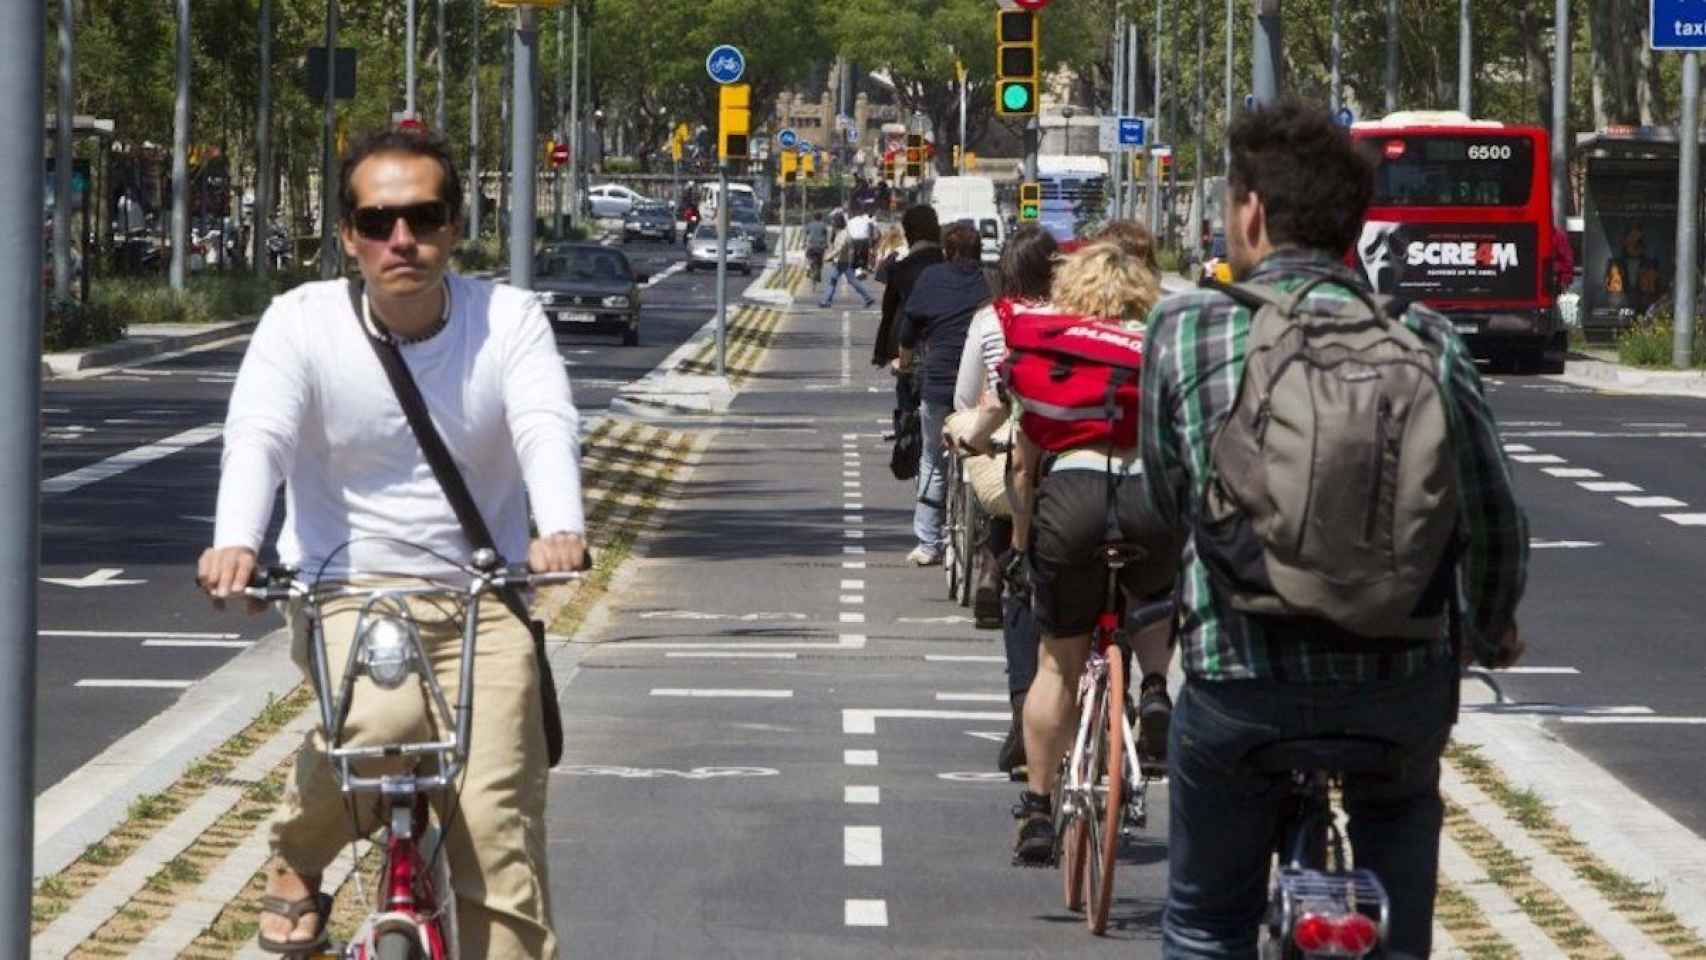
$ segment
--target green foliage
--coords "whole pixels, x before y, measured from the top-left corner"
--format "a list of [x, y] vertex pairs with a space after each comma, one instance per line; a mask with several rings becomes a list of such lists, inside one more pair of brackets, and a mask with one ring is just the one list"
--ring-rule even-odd
[[[1618, 360], [1625, 365], [1654, 368], [1669, 368], [1673, 359], [1674, 316], [1668, 311], [1660, 311], [1650, 320], [1642, 320], [1619, 333], [1616, 342]], [[1706, 318], [1696, 317], [1694, 329], [1690, 365], [1696, 368], [1706, 366]]]
[[50, 352], [70, 349], [112, 341], [124, 335], [125, 323], [120, 313], [107, 304], [96, 301], [87, 304], [74, 300], [52, 300], [47, 305], [43, 320], [43, 349]]

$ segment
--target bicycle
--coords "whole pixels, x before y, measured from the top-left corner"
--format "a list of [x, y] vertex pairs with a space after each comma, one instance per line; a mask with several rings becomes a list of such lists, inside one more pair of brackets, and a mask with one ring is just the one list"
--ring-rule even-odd
[[977, 505], [965, 473], [964, 456], [950, 444], [948, 455], [952, 464], [948, 472], [944, 502], [943, 565], [948, 597], [961, 607], [969, 606], [971, 599], [971, 585], [977, 573], [976, 526], [977, 522]]
[[1098, 548], [1097, 557], [1108, 569], [1107, 599], [1093, 632], [1091, 646], [1078, 688], [1079, 722], [1072, 749], [1062, 761], [1053, 796], [1057, 844], [1056, 861], [1061, 865], [1065, 906], [1070, 910], [1084, 910], [1090, 932], [1101, 935], [1106, 928], [1120, 838], [1147, 826], [1147, 785], [1165, 771], [1141, 764], [1126, 709], [1128, 684], [1124, 651], [1126, 630], [1136, 632], [1174, 615], [1172, 599], [1142, 605], [1127, 617], [1127, 629], [1120, 628], [1118, 573], [1129, 564], [1142, 562], [1147, 552], [1132, 544], [1110, 543]]
[[[261, 602], [300, 601], [309, 624], [308, 662], [329, 759], [343, 795], [379, 793], [385, 805], [379, 846], [385, 851], [373, 887], [384, 898], [361, 922], [348, 943], [303, 952], [304, 956], [328, 951], [342, 960], [458, 960], [457, 926], [449, 863], [440, 840], [446, 827], [430, 817], [429, 794], [453, 791], [467, 762], [473, 694], [474, 648], [480, 620], [480, 597], [510, 588], [527, 588], [579, 579], [579, 573], [534, 574], [523, 565], [501, 567], [496, 552], [487, 549], [475, 551], [466, 588], [428, 582], [413, 586], [318, 585], [302, 581], [293, 568], [271, 567], [244, 594]], [[366, 675], [381, 689], [397, 690], [414, 675], [423, 688], [440, 740], [413, 743], [343, 746], [342, 740], [357, 678]], [[434, 672], [409, 605], [409, 600], [458, 604], [464, 610], [458, 695], [453, 710]], [[341, 681], [333, 696], [325, 639], [320, 625], [322, 603], [338, 598], [364, 598]], [[354, 770], [356, 762], [401, 758], [415, 764], [405, 773], [364, 776]], [[371, 902], [359, 871], [355, 872], [359, 900]]]
[[[1391, 770], [1397, 758], [1395, 744], [1374, 738], [1339, 735], [1276, 741], [1256, 749], [1245, 758], [1259, 773], [1290, 778], [1290, 809], [1282, 819], [1275, 848], [1276, 861], [1264, 923], [1267, 936], [1261, 945], [1264, 960], [1291, 960], [1310, 957], [1364, 957], [1386, 943], [1392, 903], [1379, 878], [1371, 869], [1348, 869], [1344, 838], [1331, 809], [1330, 795], [1350, 775], [1379, 775]], [[1470, 668], [1463, 675], [1476, 677], [1491, 689], [1497, 702], [1504, 702], [1504, 692], [1485, 670]]]

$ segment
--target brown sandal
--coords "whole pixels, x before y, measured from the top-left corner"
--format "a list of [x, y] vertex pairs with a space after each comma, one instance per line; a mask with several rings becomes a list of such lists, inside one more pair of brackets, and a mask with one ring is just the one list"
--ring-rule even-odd
[[306, 940], [273, 940], [257, 933], [257, 944], [264, 951], [277, 954], [292, 955], [302, 954], [321, 949], [329, 943], [328, 925], [333, 901], [331, 896], [322, 892], [317, 892], [293, 901], [272, 895], [264, 895], [260, 902], [262, 912], [282, 917], [292, 922], [292, 933], [297, 921], [305, 914], [314, 913], [318, 915], [319, 922], [313, 938]]

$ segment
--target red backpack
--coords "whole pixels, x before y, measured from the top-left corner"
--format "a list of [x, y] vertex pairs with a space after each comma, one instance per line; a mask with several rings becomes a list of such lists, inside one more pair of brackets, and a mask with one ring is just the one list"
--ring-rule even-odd
[[1020, 429], [1043, 450], [1054, 452], [1104, 444], [1119, 448], [1135, 448], [1138, 442], [1138, 406], [1144, 341], [1142, 332], [1099, 319], [1069, 314], [1026, 312], [1024, 305], [1001, 298], [995, 305], [1009, 353], [1001, 366], [1001, 380], [1021, 405]]

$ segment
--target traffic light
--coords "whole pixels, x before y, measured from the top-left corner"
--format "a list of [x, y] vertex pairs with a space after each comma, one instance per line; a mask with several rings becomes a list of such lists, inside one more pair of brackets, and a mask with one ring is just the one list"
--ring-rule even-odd
[[923, 138], [921, 134], [908, 134], [906, 142], [906, 162], [905, 171], [906, 175], [915, 178], [922, 178], [923, 146]]
[[749, 157], [750, 86], [746, 84], [724, 84], [719, 89], [719, 158], [724, 161], [733, 160], [745, 160]]
[[1157, 173], [1159, 181], [1166, 182], [1169, 178], [1172, 171], [1172, 162], [1173, 158], [1171, 152], [1159, 154], [1158, 160]]
[[996, 93], [996, 114], [1005, 117], [1030, 116], [1037, 113], [1040, 70], [1039, 61], [1039, 25], [1037, 13], [1031, 10], [997, 10]]
[[1025, 222], [1034, 222], [1040, 219], [1041, 205], [1041, 185], [1036, 182], [1025, 182], [1020, 184], [1019, 201], [1019, 220]]
[[815, 161], [816, 153], [815, 152], [802, 152], [800, 159], [800, 168], [803, 176], [810, 177], [815, 176]]
[[780, 155], [780, 172], [782, 183], [793, 183], [796, 179], [797, 161], [797, 156], [794, 150], [784, 148]]

